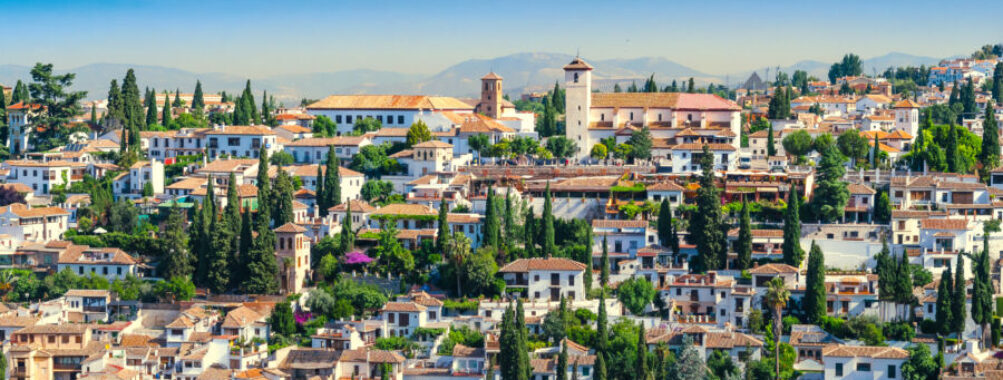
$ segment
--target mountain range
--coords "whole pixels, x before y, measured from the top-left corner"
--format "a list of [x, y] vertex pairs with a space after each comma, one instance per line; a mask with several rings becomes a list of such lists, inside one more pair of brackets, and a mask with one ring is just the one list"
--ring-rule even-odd
[[[254, 91], [266, 90], [288, 105], [296, 105], [302, 97], [314, 99], [337, 93], [368, 94], [378, 93], [443, 95], [452, 96], [477, 96], [480, 76], [492, 71], [504, 77], [505, 92], [512, 95], [533, 91], [544, 91], [563, 78], [562, 67], [574, 58], [569, 54], [532, 52], [514, 54], [488, 59], [470, 59], [451, 66], [436, 74], [428, 75], [362, 69], [330, 72], [278, 75], [251, 79]], [[65, 70], [77, 74], [72, 88], [88, 91], [88, 99], [105, 98], [112, 78], [121, 79], [129, 68], [134, 69], [140, 86], [171, 91], [180, 88], [182, 92], [193, 92], [195, 81], [200, 79], [206, 92], [240, 92], [248, 78], [224, 73], [198, 73], [170, 67], [111, 63], [96, 63]], [[625, 59], [589, 60], [594, 67], [594, 87], [609, 91], [616, 82], [624, 86], [632, 82], [641, 85], [646, 78], [654, 74], [656, 82], [663, 86], [675, 80], [682, 82], [691, 77], [700, 85], [719, 83], [734, 86], [743, 83], [753, 70], [725, 74], [710, 74], [680, 64], [664, 57], [642, 57]], [[863, 60], [864, 72], [868, 74], [880, 73], [888, 67], [930, 65], [935, 64], [942, 59], [895, 52]], [[778, 68], [789, 74], [802, 69], [817, 78], [825, 78], [831, 63], [811, 60], [806, 60]], [[19, 79], [26, 81], [30, 78], [30, 67], [15, 65], [0, 65], [0, 83], [10, 87]], [[766, 80], [767, 67], [754, 70]], [[770, 78], [775, 74], [778, 67], [769, 67]]]

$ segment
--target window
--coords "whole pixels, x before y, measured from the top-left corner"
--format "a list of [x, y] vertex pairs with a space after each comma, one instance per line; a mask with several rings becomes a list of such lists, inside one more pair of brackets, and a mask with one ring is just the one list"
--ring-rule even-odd
[[574, 73], [573, 77], [573, 81], [574, 83], [578, 83], [579, 79], [579, 75], [578, 73]]
[[395, 323], [396, 314], [394, 313], [388, 313], [388, 322], [391, 323]]
[[338, 123], [342, 123], [342, 115], [336, 115], [335, 118], [335, 122]]
[[352, 116], [350, 115], [346, 115], [345, 117], [346, 123], [352, 123]]
[[229, 137], [231, 138], [228, 138], [228, 146], [238, 146], [240, 143], [240, 138], [233, 137]]
[[843, 363], [836, 363], [835, 366], [835, 375], [838, 376], [843, 376]]
[[896, 374], [897, 367], [894, 365], [888, 365], [888, 369], [887, 373], [888, 378], [896, 378], [897, 376], [897, 372]]
[[870, 372], [871, 370], [871, 364], [869, 363], [858, 363], [855, 370], [865, 372]]
[[397, 124], [404, 124], [404, 116], [400, 115], [397, 118]]

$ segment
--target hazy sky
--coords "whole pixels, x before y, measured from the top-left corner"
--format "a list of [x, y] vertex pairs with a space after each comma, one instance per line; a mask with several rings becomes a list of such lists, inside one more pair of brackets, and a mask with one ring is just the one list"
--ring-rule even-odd
[[755, 1], [454, 1], [217, 1], [213, 0], [131, 1], [49, 1], [0, 0], [3, 29], [9, 32], [0, 41], [0, 64], [30, 65], [37, 61], [54, 62], [59, 69], [100, 62], [161, 65], [199, 72], [221, 72], [254, 77], [277, 74], [317, 72], [364, 68], [412, 73], [433, 73], [466, 59], [495, 57], [513, 53], [536, 51], [574, 54], [579, 48], [583, 57], [596, 59], [661, 56], [714, 75], [772, 65], [788, 65], [805, 58], [831, 62], [850, 51], [867, 58], [893, 51], [938, 57], [969, 53], [985, 43], [1003, 41], [1003, 0], [971, 1], [956, 4], [942, 1]]

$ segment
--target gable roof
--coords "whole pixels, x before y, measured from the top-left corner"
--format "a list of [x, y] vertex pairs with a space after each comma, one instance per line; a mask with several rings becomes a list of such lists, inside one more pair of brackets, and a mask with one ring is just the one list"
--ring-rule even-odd
[[545, 271], [582, 271], [586, 268], [585, 264], [580, 263], [576, 261], [564, 258], [530, 258], [528, 259], [519, 259], [512, 262], [499, 269], [499, 273], [512, 272], [525, 272], [538, 270]]
[[449, 97], [417, 95], [332, 95], [306, 106], [308, 110], [323, 109], [344, 109], [419, 110], [449, 109], [464, 110], [473, 110], [471, 106], [455, 98]]

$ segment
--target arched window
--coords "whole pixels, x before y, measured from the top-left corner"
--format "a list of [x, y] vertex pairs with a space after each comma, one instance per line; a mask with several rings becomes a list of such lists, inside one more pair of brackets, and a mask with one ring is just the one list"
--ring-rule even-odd
[[574, 83], [578, 83], [579, 79], [579, 75], [578, 73], [574, 73], [574, 75], [573, 79]]

